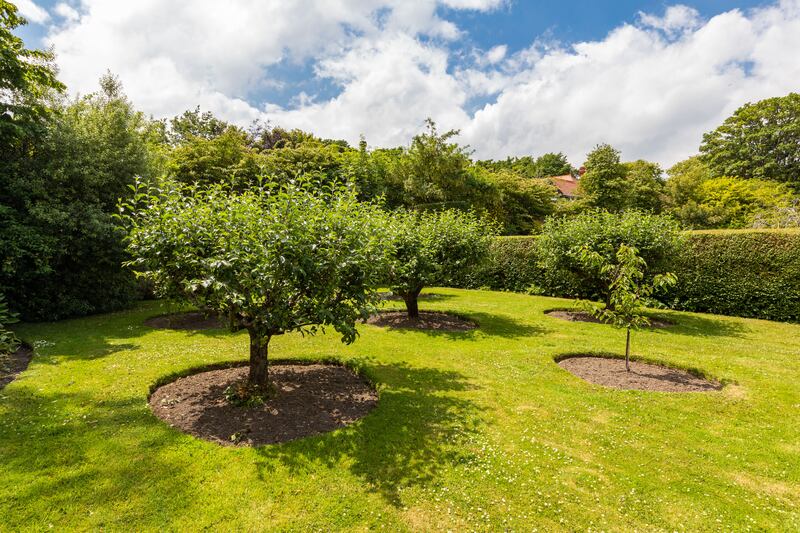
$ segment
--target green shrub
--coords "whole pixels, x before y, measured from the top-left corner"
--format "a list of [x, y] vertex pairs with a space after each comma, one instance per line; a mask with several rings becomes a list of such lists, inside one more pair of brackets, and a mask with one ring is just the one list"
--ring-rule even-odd
[[4, 296], [0, 293], [0, 357], [15, 351], [19, 345], [19, 340], [13, 332], [7, 329], [8, 325], [18, 322], [17, 314], [12, 312], [8, 307]]
[[674, 259], [674, 271], [678, 277], [678, 285], [671, 291], [669, 305], [676, 309], [779, 320], [800, 320], [800, 233], [789, 231], [718, 231], [692, 233], [685, 251]]
[[590, 211], [568, 218], [552, 218], [547, 220], [538, 241], [538, 261], [543, 270], [542, 287], [546, 293], [563, 296], [607, 300], [609, 295], [597, 273], [586, 267], [579, 258], [584, 247], [611, 260], [619, 247], [623, 244], [637, 249], [647, 265], [645, 280], [650, 282], [654, 275], [670, 270], [668, 261], [680, 251], [683, 239], [678, 224], [670, 217], [630, 211], [618, 214], [601, 211]]
[[[661, 301], [674, 309], [777, 320], [800, 321], [800, 230], [719, 230], [692, 232], [686, 234], [686, 241], [680, 252], [672, 255], [663, 264], [664, 271], [675, 273], [678, 282]], [[539, 263], [537, 236], [525, 237], [498, 237], [492, 243], [486, 262], [462, 277], [451, 281], [454, 286], [521, 292], [539, 292], [553, 296], [570, 297], [574, 296], [557, 287], [546, 286], [546, 275]]]

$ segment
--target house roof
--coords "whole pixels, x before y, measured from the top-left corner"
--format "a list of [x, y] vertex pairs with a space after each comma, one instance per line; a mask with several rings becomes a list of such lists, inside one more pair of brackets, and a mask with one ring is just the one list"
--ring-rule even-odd
[[569, 198], [573, 198], [578, 196], [579, 181], [574, 176], [567, 174], [568, 175], [556, 176], [549, 178], [552, 183], [559, 191], [562, 196]]

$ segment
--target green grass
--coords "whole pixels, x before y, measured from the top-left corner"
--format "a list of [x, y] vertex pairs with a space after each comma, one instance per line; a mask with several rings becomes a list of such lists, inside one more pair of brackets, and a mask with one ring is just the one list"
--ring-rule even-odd
[[272, 358], [337, 359], [359, 367], [380, 389], [379, 407], [358, 424], [324, 435], [257, 449], [222, 447], [182, 434], [152, 416], [146, 402], [149, 387], [161, 377], [202, 364], [246, 359], [247, 336], [219, 331], [193, 333], [148, 329], [141, 320], [165, 310], [150, 301], [131, 311], [55, 323], [21, 325], [19, 334], [38, 348], [30, 368], [0, 393], [0, 529], [5, 530], [282, 530], [532, 530], [800, 530], [800, 325], [665, 311], [675, 328], [634, 333], [633, 350], [649, 360], [697, 370], [729, 383], [720, 393], [676, 394], [608, 390], [585, 382], [558, 367], [552, 359], [563, 353], [622, 352], [625, 334], [606, 325], [565, 322], [542, 314], [569, 301], [507, 293], [436, 289], [445, 298], [421, 301], [422, 309], [448, 309], [477, 319], [481, 330], [463, 333], [389, 331], [365, 325], [356, 344], [344, 346], [334, 332], [318, 337], [284, 336], [273, 340]]

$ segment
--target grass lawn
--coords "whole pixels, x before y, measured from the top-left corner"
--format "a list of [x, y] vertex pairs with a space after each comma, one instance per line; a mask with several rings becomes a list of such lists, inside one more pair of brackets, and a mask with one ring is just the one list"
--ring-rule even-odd
[[165, 331], [142, 326], [144, 318], [167, 311], [157, 302], [147, 302], [130, 311], [56, 323], [21, 325], [17, 332], [39, 351], [28, 370], [0, 393], [0, 529], [218, 530], [331, 530], [335, 529], [450, 530], [800, 530], [800, 325], [682, 313], [665, 313], [676, 327], [633, 334], [633, 351], [648, 360], [696, 369], [729, 383], [721, 392], [676, 394], [610, 390], [584, 382], [557, 366], [553, 357], [564, 353], [623, 352], [625, 333], [606, 325], [567, 322], [542, 314], [547, 308], [570, 306], [570, 301], [505, 293], [436, 289], [444, 298], [420, 301], [421, 309], [453, 310], [479, 321], [480, 330], [461, 333], [386, 330], [364, 325], [357, 343], [345, 347], [333, 331], [318, 337], [284, 336], [273, 339], [271, 358], [336, 359], [358, 366], [380, 389], [379, 407], [355, 425], [321, 436], [260, 448], [223, 447], [179, 433], [151, 415], [146, 400], [150, 385], [163, 376], [203, 364], [247, 358], [247, 333]]

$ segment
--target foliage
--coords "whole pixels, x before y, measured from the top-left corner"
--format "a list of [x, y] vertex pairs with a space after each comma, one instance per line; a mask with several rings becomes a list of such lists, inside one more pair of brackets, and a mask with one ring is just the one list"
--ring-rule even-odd
[[758, 216], [762, 213], [788, 207], [792, 204], [793, 193], [786, 185], [772, 181], [756, 179], [743, 179], [722, 177], [710, 179], [703, 182], [698, 193], [701, 199], [698, 205], [698, 217], [702, 222], [702, 228], [743, 228], [752, 226]]
[[715, 130], [704, 135], [700, 150], [705, 160], [716, 176], [734, 176], [745, 179], [756, 179], [775, 180], [796, 185], [800, 180], [800, 94], [791, 93], [783, 97], [770, 98], [754, 103], [748, 103], [738, 109]]
[[378, 298], [375, 290], [387, 261], [388, 251], [380, 217], [375, 206], [357, 202], [354, 193], [340, 188], [327, 189], [310, 186], [306, 183], [264, 186], [237, 193], [220, 184], [203, 189], [167, 183], [163, 188], [140, 191], [131, 204], [121, 206], [124, 221], [130, 225], [128, 248], [134, 259], [129, 264], [154, 283], [159, 295], [186, 301], [229, 318], [235, 329], [246, 329], [250, 336], [250, 384], [266, 390], [268, 376], [267, 351], [271, 337], [296, 330], [312, 334], [330, 325], [342, 334], [342, 342], [351, 343], [357, 338], [356, 322], [367, 317]]
[[606, 285], [605, 292], [610, 295], [606, 304], [600, 304], [589, 301], [582, 301], [582, 306], [596, 318], [602, 321], [627, 330], [625, 357], [626, 357], [626, 369], [630, 371], [629, 363], [630, 345], [630, 331], [650, 324], [649, 320], [644, 313], [646, 304], [651, 304], [654, 292], [673, 286], [676, 282], [676, 277], [671, 273], [659, 274], [653, 277], [652, 282], [646, 284], [644, 281], [647, 264], [634, 247], [621, 244], [616, 251], [613, 261], [586, 246], [581, 249], [580, 259], [584, 266], [596, 272]]
[[662, 171], [657, 164], [641, 160], [625, 163], [621, 163], [620, 152], [608, 144], [599, 145], [587, 155], [585, 165], [586, 171], [580, 180], [580, 189], [583, 197], [582, 202], [588, 206], [615, 212], [627, 210], [637, 210], [657, 213], [661, 212], [664, 201], [664, 183], [662, 179]]
[[624, 245], [637, 249], [648, 266], [645, 279], [646, 283], [652, 283], [653, 277], [670, 269], [668, 260], [680, 251], [684, 239], [676, 222], [670, 217], [633, 211], [616, 214], [603, 211], [589, 211], [571, 218], [549, 219], [545, 222], [538, 242], [539, 250], [539, 262], [544, 272], [543, 287], [548, 294], [598, 299], [608, 304], [612, 295], [603, 279], [595, 269], [587, 268], [581, 258], [585, 249], [601, 255], [611, 262], [620, 246]]
[[[715, 230], [686, 233], [685, 243], [678, 252], [667, 258], [660, 270], [673, 272], [678, 277], [678, 283], [659, 298], [662, 303], [673, 309], [788, 321], [800, 321], [800, 232], [793, 230]], [[448, 281], [448, 285], [459, 287], [478, 288], [569, 297], [593, 297], [566, 283], [554, 284], [541, 263], [540, 257], [539, 236], [526, 237], [501, 237], [493, 240], [486, 260], [469, 271]]]
[[169, 127], [167, 131], [167, 138], [171, 145], [178, 145], [190, 142], [195, 138], [199, 138], [205, 140], [211, 140], [222, 135], [232, 127], [224, 121], [217, 118], [209, 111], [201, 112], [199, 105], [193, 110], [187, 110], [182, 114], [172, 118], [169, 122]]
[[150, 124], [141, 113], [135, 111], [122, 93], [118, 81], [109, 75], [101, 80], [102, 91], [55, 107], [42, 135], [27, 143], [24, 149], [2, 152], [0, 170], [0, 249], [4, 250], [0, 269], [0, 291], [5, 293], [11, 307], [28, 320], [51, 319], [116, 309], [129, 304], [138, 293], [134, 278], [120, 266], [125, 257], [124, 245], [112, 218], [118, 199], [127, 197], [135, 176], [150, 176], [153, 162], [148, 151]]
[[614, 212], [622, 211], [627, 205], [627, 198], [628, 188], [626, 182], [626, 167], [621, 163], [620, 152], [608, 144], [597, 145], [594, 150], [587, 155], [587, 159], [584, 164], [586, 171], [580, 181], [580, 189], [585, 201], [592, 206]]
[[18, 315], [10, 310], [5, 300], [4, 295], [0, 293], [0, 356], [14, 352], [19, 345], [19, 340], [14, 333], [8, 329], [8, 326], [18, 322]]
[[535, 179], [552, 177], [575, 173], [575, 169], [570, 164], [564, 154], [560, 153], [547, 153], [535, 159], [531, 156], [515, 157], [510, 157], [504, 160], [481, 160], [474, 162], [478, 167], [493, 171], [510, 171], [519, 175], [524, 178]]
[[658, 164], [642, 160], [624, 163], [626, 173], [627, 195], [626, 208], [656, 213], [661, 213], [664, 204], [665, 194], [665, 186], [662, 177], [663, 172]]
[[49, 113], [48, 101], [55, 95], [64, 91], [65, 87], [57, 80], [54, 62], [54, 54], [50, 51], [32, 50], [25, 48], [23, 40], [12, 32], [27, 23], [14, 4], [5, 0], [0, 0], [0, 150], [6, 151], [18, 142], [39, 132]]
[[555, 204], [556, 190], [550, 183], [542, 179], [528, 179], [508, 170], [502, 170], [495, 172], [481, 171], [480, 178], [498, 192], [495, 197], [494, 206], [490, 204], [488, 192], [483, 202], [490, 216], [499, 223], [504, 234], [519, 235], [532, 233], [540, 226], [545, 218], [553, 213]]
[[670, 293], [667, 302], [673, 308], [686, 310], [778, 320], [800, 321], [800, 232], [774, 230], [770, 231], [728, 231], [698, 232], [691, 235], [683, 252], [676, 255], [669, 268], [678, 275], [678, 284]]
[[450, 210], [435, 212], [397, 212], [392, 214], [390, 226], [393, 261], [389, 272], [388, 283], [393, 292], [404, 298], [409, 317], [418, 318], [418, 296], [424, 287], [443, 283], [470, 268], [481, 260], [487, 252], [491, 237], [495, 230], [492, 225], [481, 222], [474, 214]]
[[178, 181], [186, 184], [197, 183], [201, 184], [222, 183], [230, 183], [240, 189], [256, 184], [262, 172], [263, 158], [249, 146], [249, 138], [245, 132], [233, 126], [227, 126], [224, 130], [214, 135], [204, 133], [197, 135], [189, 133], [181, 133], [182, 142], [171, 151], [167, 165], [168, 174]]

